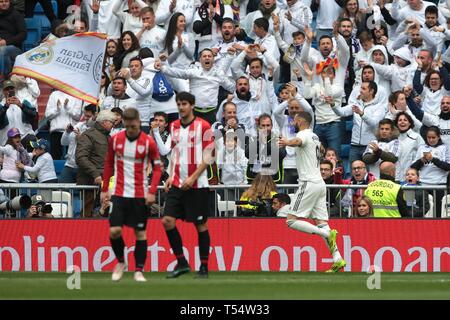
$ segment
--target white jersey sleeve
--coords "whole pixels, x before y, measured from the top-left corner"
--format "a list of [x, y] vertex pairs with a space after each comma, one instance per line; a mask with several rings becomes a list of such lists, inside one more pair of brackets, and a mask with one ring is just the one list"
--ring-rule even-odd
[[321, 156], [320, 149], [320, 141], [317, 135], [313, 133], [312, 129], [306, 129], [297, 133], [297, 138], [301, 139], [302, 143], [299, 147], [296, 148], [296, 164], [300, 181], [323, 182], [320, 172], [320, 160]]

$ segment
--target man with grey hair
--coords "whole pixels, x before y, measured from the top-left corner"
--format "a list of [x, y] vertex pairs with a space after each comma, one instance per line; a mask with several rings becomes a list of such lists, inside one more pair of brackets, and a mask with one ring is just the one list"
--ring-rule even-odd
[[[102, 181], [102, 174], [104, 167], [104, 161], [108, 147], [109, 134], [114, 125], [117, 116], [110, 110], [103, 110], [98, 114], [94, 126], [90, 128], [80, 135], [77, 140], [76, 157], [76, 162], [78, 166], [77, 179], [77, 185], [101, 185]], [[82, 216], [85, 217], [92, 217], [94, 206], [94, 202], [96, 198], [94, 191], [90, 190], [84, 191], [84, 200]]]

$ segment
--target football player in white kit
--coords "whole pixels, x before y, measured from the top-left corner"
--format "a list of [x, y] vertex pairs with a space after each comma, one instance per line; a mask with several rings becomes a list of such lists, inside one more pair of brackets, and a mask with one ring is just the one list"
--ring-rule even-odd
[[[299, 112], [295, 115], [294, 122], [295, 126], [299, 131], [294, 139], [289, 140], [284, 137], [280, 137], [279, 142], [280, 147], [290, 146], [291, 147], [296, 147], [296, 163], [299, 179], [299, 187], [290, 205], [286, 205], [277, 212], [278, 216], [287, 216], [286, 223], [290, 228], [307, 233], [320, 235], [325, 241], [333, 257], [333, 266], [326, 272], [337, 272], [345, 267], [346, 263], [340, 254], [336, 244], [337, 231], [334, 229], [331, 230], [328, 224], [328, 214], [326, 202], [326, 186], [320, 174], [320, 141], [318, 137], [310, 128], [312, 118], [310, 114], [306, 112]], [[316, 225], [310, 223], [305, 220], [307, 218], [313, 219]]]

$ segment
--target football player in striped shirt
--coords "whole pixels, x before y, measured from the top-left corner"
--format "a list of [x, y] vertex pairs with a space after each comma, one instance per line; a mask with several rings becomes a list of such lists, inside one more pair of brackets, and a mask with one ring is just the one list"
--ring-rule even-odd
[[190, 271], [190, 267], [183, 253], [181, 236], [176, 226], [176, 220], [181, 219], [194, 224], [197, 230], [201, 265], [196, 278], [208, 278], [208, 265], [210, 238], [207, 224], [208, 208], [208, 197], [209, 187], [206, 168], [214, 161], [214, 139], [210, 124], [205, 120], [194, 115], [195, 96], [187, 92], [181, 92], [176, 95], [176, 100], [180, 118], [170, 124], [170, 131], [172, 147], [169, 176], [165, 186], [167, 194], [162, 222], [170, 244], [178, 262], [174, 270], [166, 278], [175, 278]]
[[[135, 262], [134, 280], [141, 282], [147, 281], [142, 273], [147, 253], [146, 227], [149, 210], [148, 206], [155, 202], [155, 196], [161, 173], [161, 162], [157, 146], [153, 138], [142, 132], [139, 111], [134, 108], [128, 108], [123, 113], [124, 130], [112, 136], [109, 142], [108, 150], [105, 161], [101, 198], [102, 204], [111, 200], [110, 213], [110, 242], [118, 262], [113, 271], [112, 280], [117, 281], [121, 279], [125, 268], [124, 250], [125, 244], [121, 234], [123, 225], [134, 228], [136, 239], [134, 254]], [[151, 163], [153, 171], [151, 185], [149, 188], [146, 174]], [[112, 187], [112, 197], [108, 191], [110, 178], [114, 173], [114, 183]]]

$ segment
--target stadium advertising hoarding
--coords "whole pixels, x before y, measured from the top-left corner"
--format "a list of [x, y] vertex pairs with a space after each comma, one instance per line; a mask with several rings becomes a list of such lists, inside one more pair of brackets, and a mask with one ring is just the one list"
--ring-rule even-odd
[[[338, 245], [343, 257], [348, 263], [344, 271], [365, 272], [372, 266], [379, 266], [383, 271], [410, 272], [450, 272], [450, 220], [362, 219], [337, 219], [329, 221], [331, 226], [339, 230]], [[36, 220], [0, 220], [0, 271], [66, 271], [67, 266], [76, 265], [83, 271], [111, 271], [115, 264], [112, 250], [109, 243], [108, 220]], [[231, 219], [210, 219], [211, 241], [210, 271], [323, 271], [329, 268], [332, 261], [323, 239], [315, 235], [303, 234], [288, 228], [283, 219], [229, 218]], [[144, 271], [171, 271], [175, 266], [176, 262], [159, 219], [150, 219], [147, 226], [148, 240], [148, 254]], [[197, 268], [200, 264], [198, 257], [197, 234], [193, 225], [179, 224], [178, 227], [183, 237], [186, 256], [191, 265]], [[134, 245], [132, 230], [125, 228], [124, 235], [130, 271], [134, 269], [133, 249]]]

